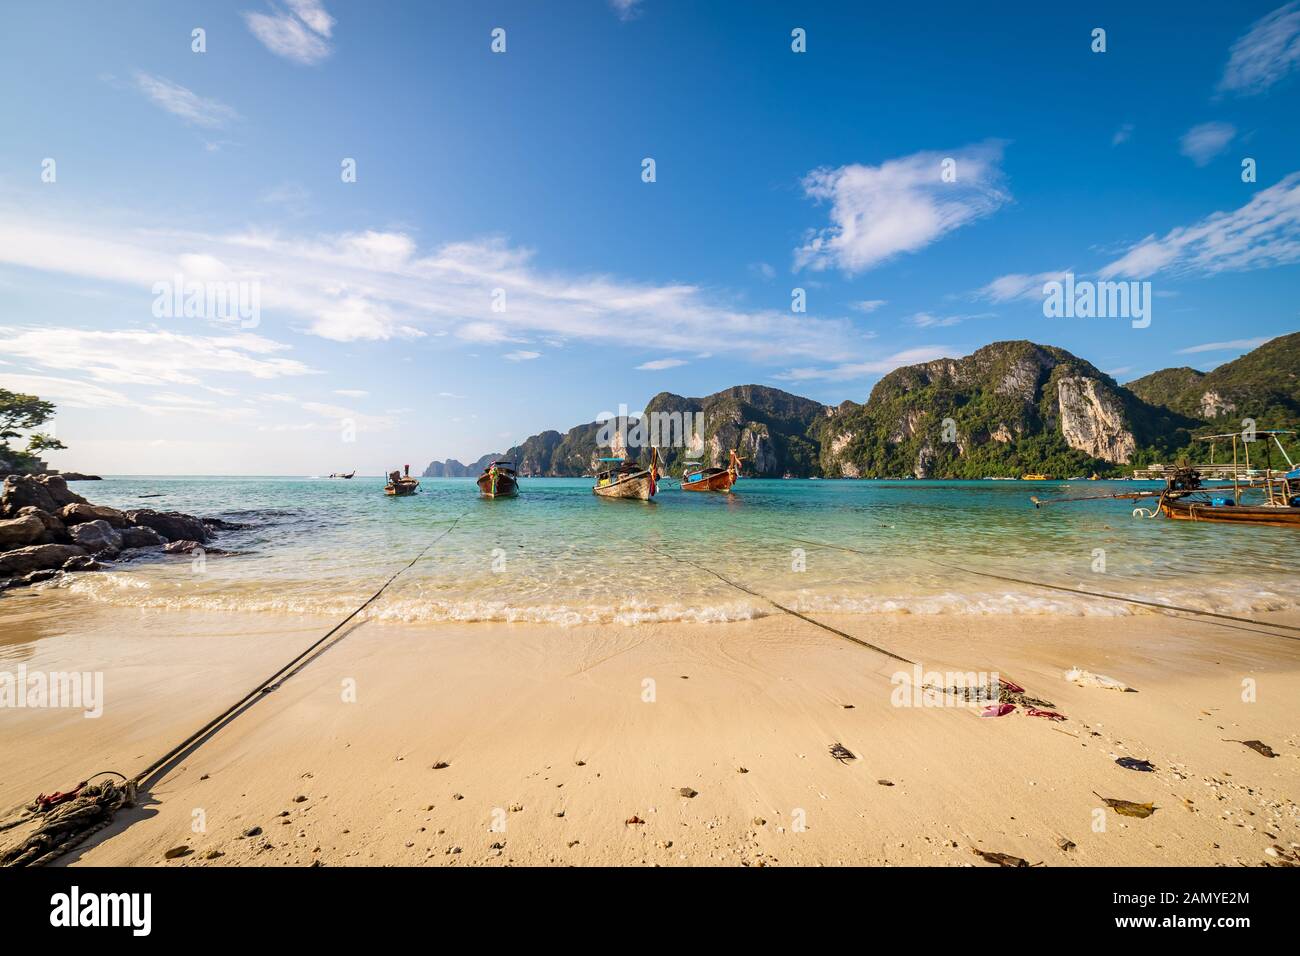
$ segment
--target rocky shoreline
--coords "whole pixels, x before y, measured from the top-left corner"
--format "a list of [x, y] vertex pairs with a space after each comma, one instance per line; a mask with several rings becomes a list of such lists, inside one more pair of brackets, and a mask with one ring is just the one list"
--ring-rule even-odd
[[94, 504], [69, 489], [65, 477], [54, 473], [32, 476], [6, 476], [0, 496], [0, 591], [47, 581], [63, 573], [106, 570], [115, 562], [150, 553], [183, 554], [203, 548], [219, 531], [235, 527], [218, 519], [203, 519], [188, 514], [141, 509], [125, 511]]

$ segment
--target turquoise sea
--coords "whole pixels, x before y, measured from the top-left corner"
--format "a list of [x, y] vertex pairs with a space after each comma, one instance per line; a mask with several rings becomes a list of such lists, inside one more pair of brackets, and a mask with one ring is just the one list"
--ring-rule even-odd
[[974, 575], [976, 571], [1229, 613], [1294, 608], [1300, 600], [1300, 561], [1291, 530], [1205, 525], [1132, 517], [1135, 502], [1107, 501], [1035, 510], [1029, 496], [1134, 491], [1154, 484], [1119, 482], [741, 480], [733, 496], [681, 492], [668, 481], [652, 503], [597, 499], [584, 479], [524, 479], [518, 499], [481, 500], [471, 479], [423, 479], [420, 495], [398, 499], [382, 495], [382, 479], [115, 477], [74, 487], [93, 501], [125, 509], [145, 507], [219, 517], [250, 526], [224, 534], [212, 543], [235, 554], [139, 559], [111, 572], [76, 575], [44, 589], [108, 604], [150, 608], [254, 611], [280, 615], [347, 614], [454, 522], [454, 527], [366, 613], [393, 621], [510, 621], [630, 624], [648, 621], [720, 622], [773, 614], [772, 606], [706, 572], [704, 567], [797, 610], [854, 613], [1096, 615], [1142, 613], [1130, 606]]

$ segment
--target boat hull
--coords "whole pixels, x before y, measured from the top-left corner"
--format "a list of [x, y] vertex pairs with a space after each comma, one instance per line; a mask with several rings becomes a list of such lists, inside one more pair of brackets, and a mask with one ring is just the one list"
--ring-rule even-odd
[[735, 474], [729, 469], [724, 469], [712, 474], [705, 473], [703, 477], [695, 481], [682, 481], [680, 486], [683, 491], [714, 492], [729, 493], [734, 485], [736, 478]]
[[477, 485], [482, 496], [488, 498], [501, 498], [516, 497], [519, 492], [518, 482], [514, 477], [503, 473], [497, 473], [494, 489], [492, 478], [489, 474], [481, 475], [477, 480]]
[[1290, 507], [1269, 507], [1230, 505], [1215, 506], [1202, 502], [1173, 499], [1164, 501], [1161, 507], [1166, 517], [1176, 520], [1262, 525], [1300, 528], [1300, 508]]
[[403, 482], [396, 485], [390, 484], [385, 487], [385, 494], [389, 496], [395, 496], [397, 497], [414, 495], [419, 488], [419, 482], [411, 481], [413, 482]]
[[595, 485], [592, 490], [595, 495], [607, 498], [650, 500], [657, 490], [649, 469], [620, 481], [606, 485]]

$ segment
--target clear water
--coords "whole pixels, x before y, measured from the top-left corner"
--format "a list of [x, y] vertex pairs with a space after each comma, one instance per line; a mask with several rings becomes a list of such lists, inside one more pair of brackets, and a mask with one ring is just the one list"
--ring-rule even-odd
[[[517, 499], [482, 500], [471, 479], [423, 479], [421, 493], [411, 498], [386, 498], [380, 478], [326, 479], [129, 477], [75, 486], [95, 503], [180, 511], [249, 523], [250, 529], [223, 534], [214, 544], [238, 554], [207, 556], [200, 566], [187, 557], [147, 558], [108, 574], [80, 574], [46, 591], [73, 593], [95, 601], [141, 607], [245, 610], [279, 614], [347, 614], [454, 522], [450, 531], [366, 613], [395, 621], [531, 621], [556, 623], [738, 620], [774, 613], [769, 603], [727, 585], [691, 561], [797, 610], [824, 612], [950, 614], [1130, 614], [1133, 607], [969, 574], [974, 570], [1230, 613], [1297, 607], [1300, 569], [1292, 530], [1208, 525], [1132, 518], [1133, 502], [1107, 501], [1035, 510], [1028, 497], [1066, 490], [1066, 483], [1009, 482], [741, 480], [734, 496], [682, 492], [667, 484], [652, 503], [597, 498], [583, 479], [524, 479]], [[1075, 482], [1069, 494], [1135, 491], [1139, 483]], [[822, 547], [824, 542], [863, 553]]]

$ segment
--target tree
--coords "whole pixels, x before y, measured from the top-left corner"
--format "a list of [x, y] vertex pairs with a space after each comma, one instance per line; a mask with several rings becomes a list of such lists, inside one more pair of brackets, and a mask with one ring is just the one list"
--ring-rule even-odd
[[[34, 430], [45, 424], [54, 417], [56, 406], [51, 402], [42, 400], [37, 396], [12, 392], [0, 387], [0, 457], [8, 461], [11, 468], [18, 471], [37, 470], [43, 466], [38, 457], [42, 451], [65, 449], [63, 443], [54, 438]], [[22, 432], [30, 433], [26, 450], [13, 449], [9, 444], [10, 439], [21, 437]]]

